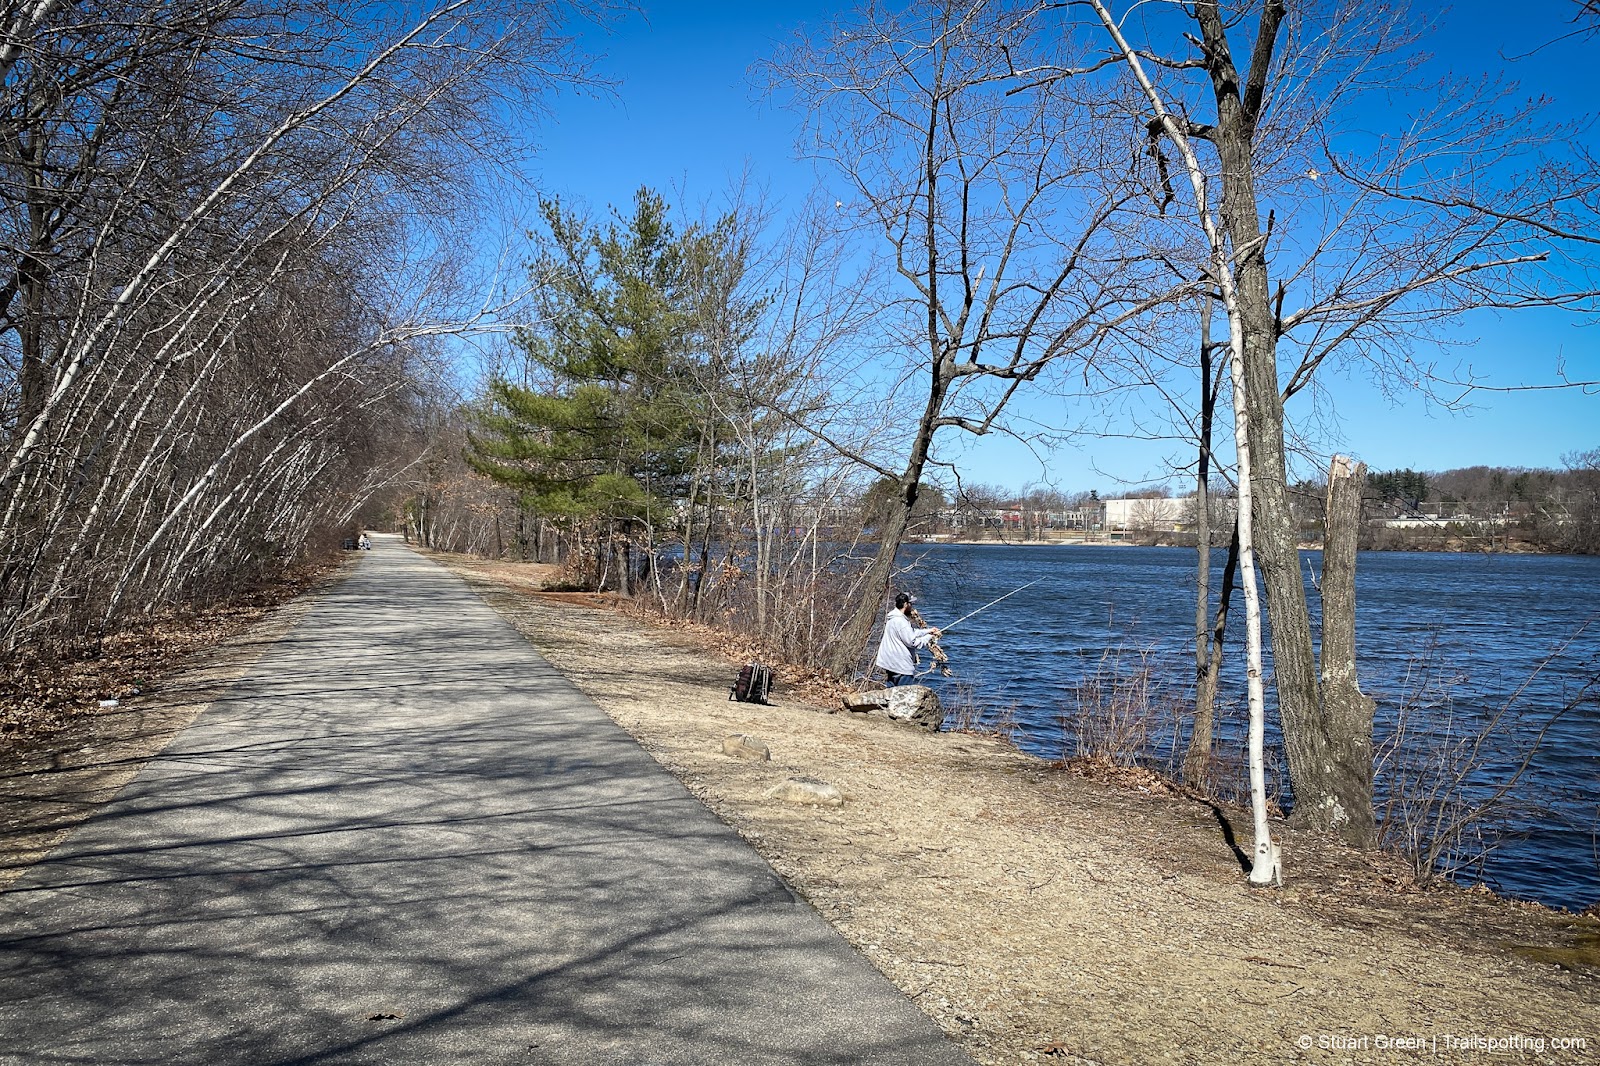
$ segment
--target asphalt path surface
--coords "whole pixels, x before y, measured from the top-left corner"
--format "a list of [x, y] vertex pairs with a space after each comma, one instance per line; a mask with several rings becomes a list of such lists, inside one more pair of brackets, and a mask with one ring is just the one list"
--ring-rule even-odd
[[605, 1064], [957, 1064], [971, 1061], [786, 886], [766, 864], [452, 574], [381, 537], [349, 578], [319, 599], [304, 620], [115, 798], [0, 898], [0, 1063], [37, 1064], [544, 1063]]

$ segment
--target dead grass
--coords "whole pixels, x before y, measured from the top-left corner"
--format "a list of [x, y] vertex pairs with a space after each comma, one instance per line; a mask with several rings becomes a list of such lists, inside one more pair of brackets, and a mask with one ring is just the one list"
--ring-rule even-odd
[[[780, 685], [772, 708], [732, 703], [725, 697], [741, 655], [698, 631], [661, 627], [499, 582], [502, 570], [471, 567], [474, 586], [539, 649], [748, 841], [868, 958], [982, 1063], [1046, 1061], [1112, 1063], [1498, 1061], [1497, 1056], [1437, 1043], [1434, 1053], [1353, 1053], [1332, 1048], [1338, 1038], [1429, 1037], [1585, 1037], [1589, 1049], [1547, 1053], [1542, 1062], [1588, 1062], [1600, 1047], [1600, 922], [1460, 889], [1419, 887], [1402, 861], [1292, 832], [1279, 823], [1289, 881], [1284, 890], [1248, 890], [1234, 826], [1249, 828], [1247, 816], [1177, 794], [1155, 774], [1081, 762], [1066, 770], [1022, 754], [996, 738], [923, 732], [875, 718], [834, 713]], [[773, 782], [800, 773], [831, 782], [848, 797], [844, 808], [800, 811], [764, 798]], [[774, 761], [754, 764], [721, 755], [722, 738], [747, 733], [769, 744]]]

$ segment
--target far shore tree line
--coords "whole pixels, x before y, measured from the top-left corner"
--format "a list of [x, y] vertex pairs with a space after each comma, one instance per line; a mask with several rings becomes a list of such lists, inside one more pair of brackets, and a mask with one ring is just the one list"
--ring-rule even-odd
[[[1359, 546], [1363, 550], [1530, 551], [1576, 554], [1600, 554], [1600, 449], [1568, 455], [1565, 469], [1478, 466], [1426, 473], [1408, 469], [1369, 473], [1361, 498]], [[1166, 486], [1121, 490], [1114, 498], [1102, 499], [1098, 489], [1073, 492], [1037, 487], [1020, 493], [996, 485], [966, 484], [957, 492], [925, 484], [906, 526], [909, 540], [951, 540], [1174, 544], [1196, 543], [1197, 497]], [[553, 521], [548, 509], [501, 492], [499, 506], [481, 500], [467, 510], [454, 511], [452, 527], [442, 530], [424, 509], [412, 527], [419, 539], [501, 559], [565, 559], [558, 549], [560, 523]], [[818, 512], [826, 540], [875, 541], [885, 507], [892, 505], [894, 483], [881, 478], [863, 488], [847, 487], [829, 497]], [[1324, 528], [1326, 483], [1304, 479], [1291, 488], [1291, 508], [1302, 546], [1320, 546]], [[681, 543], [677, 535], [664, 530], [661, 536], [632, 538], [631, 549], [643, 562], [653, 547], [677, 569]], [[726, 552], [740, 540], [735, 511], [718, 515], [703, 532]], [[1231, 486], [1221, 481], [1210, 488], [1211, 507], [1220, 515], [1228, 515], [1236, 497]], [[627, 568], [584, 576], [597, 586], [623, 587]], [[1227, 528], [1212, 531], [1212, 546], [1226, 546], [1229, 534]], [[426, 495], [417, 497], [417, 506], [438, 508]]]
[[[1229, 545], [1220, 581], [1197, 551], [1193, 730], [1184, 775], [1201, 782], [1213, 751], [1213, 703], [1226, 657], [1248, 682], [1255, 884], [1280, 872], [1262, 789], [1265, 617], [1270, 618], [1276, 700], [1297, 825], [1374, 842], [1372, 702], [1355, 686], [1354, 553], [1380, 511], [1473, 510], [1504, 488], [1503, 515], [1593, 551], [1594, 467], [1504, 480], [1374, 474], [1317, 444], [1318, 407], [1338, 400], [1338, 370], [1449, 403], [1482, 382], [1442, 372], [1419, 353], [1442, 325], [1480, 308], [1594, 311], [1600, 180], [1587, 125], [1554, 122], [1510, 85], [1426, 73], [1427, 11], [1344, 0], [1242, 0], [1127, 18], [1137, 4], [930, 0], [866, 5], [795, 37], [761, 66], [767, 91], [798, 116], [800, 148], [825, 176], [815, 201], [779, 213], [744, 186], [715, 206], [673, 203], [652, 188], [607, 209], [542, 194], [526, 247], [500, 254], [467, 240], [514, 173], [520, 150], [505, 115], [538, 113], [554, 90], [595, 82], [572, 37], [578, 24], [624, 16], [605, 4], [234, 2], [145, 6], [41, 0], [0, 17], [0, 225], [9, 269], [0, 284], [0, 640], [13, 656], [83, 646], [157, 611], [222, 600], [385, 512], [423, 546], [558, 562], [574, 587], [615, 589], [670, 616], [727, 625], [785, 659], [849, 678], [859, 671], [906, 541], [931, 516], [981, 512], [984, 489], [961, 483], [960, 438], [1002, 433], [1042, 444], [1110, 426], [1172, 442], [1171, 471], [1191, 486], [1194, 541]], [[1313, 634], [1297, 548], [1313, 511], [1327, 545], [1320, 640]], [[485, 338], [482, 380], [463, 386], [462, 339]], [[1066, 514], [1104, 501], [1037, 496]]]
[[[1361, 496], [1359, 547], [1365, 549], [1532, 551], [1577, 554], [1600, 554], [1600, 448], [1565, 455], [1563, 469], [1475, 466], [1430, 473], [1408, 469], [1369, 472]], [[1019, 493], [998, 486], [971, 484], [952, 494], [927, 485], [907, 527], [909, 537], [994, 540], [1107, 539], [1153, 544], [1193, 544], [1196, 538], [1198, 497], [1166, 485], [1122, 491], [1113, 499], [1102, 499], [1098, 490], [1071, 492], [1038, 488]], [[1319, 545], [1325, 528], [1326, 482], [1304, 479], [1291, 486], [1291, 510], [1302, 545]], [[869, 527], [887, 489], [881, 481], [862, 495], [859, 512]], [[1227, 482], [1216, 482], [1209, 489], [1210, 504], [1226, 513], [1236, 494]], [[1227, 544], [1227, 528], [1212, 533], [1212, 544]]]

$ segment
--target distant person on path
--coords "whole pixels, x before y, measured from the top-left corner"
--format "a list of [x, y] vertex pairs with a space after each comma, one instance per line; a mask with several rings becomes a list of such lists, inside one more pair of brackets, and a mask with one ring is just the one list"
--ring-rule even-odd
[[926, 646], [941, 633], [937, 627], [915, 628], [908, 616], [915, 598], [903, 592], [896, 595], [894, 608], [886, 616], [883, 635], [876, 659], [876, 665], [884, 670], [890, 687], [896, 687], [905, 681], [912, 680], [916, 667], [916, 650]]
[[370, 550], [371, 546], [371, 542], [369, 537], [366, 533], [362, 533], [359, 540], [359, 547], [363, 550]]

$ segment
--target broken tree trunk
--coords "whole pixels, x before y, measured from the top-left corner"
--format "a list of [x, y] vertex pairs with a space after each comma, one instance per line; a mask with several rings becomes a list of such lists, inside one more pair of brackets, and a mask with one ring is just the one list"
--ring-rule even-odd
[[1327, 497], [1322, 584], [1322, 632], [1320, 674], [1324, 724], [1330, 740], [1328, 790], [1337, 806], [1328, 812], [1327, 822], [1350, 843], [1367, 848], [1375, 843], [1376, 828], [1372, 801], [1373, 779], [1372, 733], [1375, 702], [1360, 691], [1356, 670], [1355, 627], [1355, 574], [1362, 491], [1366, 474], [1365, 466], [1344, 456], [1335, 456], [1331, 463]]

